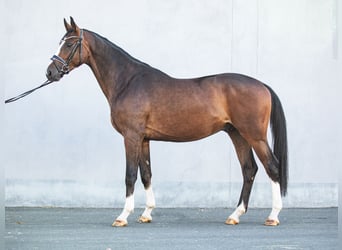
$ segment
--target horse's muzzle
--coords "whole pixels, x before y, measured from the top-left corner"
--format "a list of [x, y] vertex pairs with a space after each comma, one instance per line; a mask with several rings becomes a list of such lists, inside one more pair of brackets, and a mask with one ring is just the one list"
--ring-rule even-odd
[[54, 63], [51, 63], [48, 67], [46, 71], [46, 76], [49, 81], [58, 81], [63, 77], [64, 73], [60, 71], [59, 71], [57, 67], [55, 67]]

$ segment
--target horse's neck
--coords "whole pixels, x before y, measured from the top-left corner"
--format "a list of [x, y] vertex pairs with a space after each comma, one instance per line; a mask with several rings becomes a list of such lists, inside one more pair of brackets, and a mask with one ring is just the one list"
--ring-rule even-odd
[[128, 77], [133, 74], [137, 69], [134, 62], [121, 50], [111, 44], [100, 37], [93, 34], [94, 33], [89, 33], [92, 37], [89, 42], [89, 48], [91, 55], [87, 64], [92, 70], [102, 90], [109, 102], [111, 102], [125, 85], [129, 79]]

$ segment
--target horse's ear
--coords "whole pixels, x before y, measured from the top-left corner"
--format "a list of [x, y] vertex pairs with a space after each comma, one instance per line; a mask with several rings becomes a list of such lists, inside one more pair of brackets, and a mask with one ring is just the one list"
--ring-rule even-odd
[[72, 26], [71, 25], [67, 23], [66, 19], [64, 17], [64, 25], [66, 29], [67, 32], [71, 30], [72, 30]]
[[70, 16], [70, 20], [71, 26], [74, 32], [75, 30], [76, 32], [80, 29], [79, 28], [76, 24], [73, 18]]

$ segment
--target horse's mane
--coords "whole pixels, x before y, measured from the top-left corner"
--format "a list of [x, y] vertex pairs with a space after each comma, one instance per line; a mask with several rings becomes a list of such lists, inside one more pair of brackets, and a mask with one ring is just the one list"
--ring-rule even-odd
[[86, 31], [90, 33], [104, 42], [109, 46], [113, 48], [114, 50], [118, 51], [125, 56], [130, 60], [131, 60], [139, 64], [149, 67], [152, 67], [146, 63], [143, 62], [135, 58], [128, 53], [124, 50], [106, 38], [92, 31], [91, 31], [84, 29]]

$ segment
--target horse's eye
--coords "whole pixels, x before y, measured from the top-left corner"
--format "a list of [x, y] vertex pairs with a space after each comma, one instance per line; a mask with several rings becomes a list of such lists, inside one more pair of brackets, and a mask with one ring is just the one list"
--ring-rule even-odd
[[70, 47], [74, 44], [70, 43], [65, 44], [68, 46], [66, 47]]

